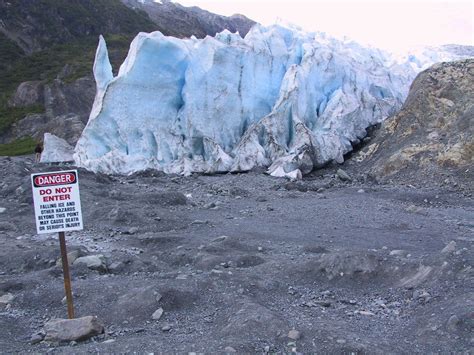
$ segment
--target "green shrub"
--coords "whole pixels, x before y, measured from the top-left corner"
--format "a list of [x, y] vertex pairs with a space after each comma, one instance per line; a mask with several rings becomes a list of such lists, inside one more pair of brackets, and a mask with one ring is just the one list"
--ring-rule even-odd
[[25, 107], [21, 108], [11, 108], [4, 105], [0, 107], [0, 132], [4, 132], [14, 123], [25, 117], [25, 116], [29, 114], [40, 113], [44, 113], [44, 107], [38, 105]]
[[0, 156], [16, 156], [21, 155], [34, 154], [34, 150], [37, 143], [32, 137], [26, 136], [7, 144], [0, 144]]

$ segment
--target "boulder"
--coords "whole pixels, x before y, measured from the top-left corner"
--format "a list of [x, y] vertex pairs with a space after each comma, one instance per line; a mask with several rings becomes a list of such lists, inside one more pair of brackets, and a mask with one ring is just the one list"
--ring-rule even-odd
[[100, 334], [104, 332], [104, 327], [101, 321], [96, 316], [87, 316], [82, 318], [70, 319], [54, 319], [47, 322], [44, 326], [45, 337], [44, 340], [54, 342], [65, 342], [85, 340], [89, 338]]
[[[77, 250], [72, 250], [67, 253], [68, 262], [69, 266], [73, 265], [74, 262], [80, 257], [84, 256], [85, 254], [85, 252], [81, 249], [75, 249]], [[58, 258], [56, 262], [56, 266], [58, 267], [62, 267], [62, 259], [60, 258]]]
[[452, 241], [448, 243], [441, 251], [442, 254], [449, 254], [453, 253], [456, 249], [456, 247], [457, 243], [454, 241]]
[[99, 255], [92, 255], [80, 257], [75, 260], [73, 264], [73, 265], [84, 264], [90, 269], [95, 270], [103, 271], [106, 270], [106, 261], [105, 257], [101, 254], [97, 254]]
[[265, 338], [263, 339], [273, 340], [282, 335], [284, 330], [288, 328], [287, 324], [278, 314], [259, 304], [248, 301], [240, 305], [240, 306], [234, 314], [230, 316], [225, 327], [222, 330], [223, 336], [227, 338], [244, 337], [247, 339]]
[[13, 301], [14, 297], [11, 293], [7, 293], [1, 296], [0, 297], [0, 306], [4, 306], [9, 304]]
[[346, 172], [342, 169], [338, 169], [336, 172], [337, 177], [341, 180], [344, 181], [352, 181], [352, 179], [347, 172]]
[[40, 81], [27, 81], [21, 83], [18, 87], [15, 93], [8, 103], [10, 107], [25, 107], [35, 105], [42, 105], [44, 97], [44, 84]]
[[401, 111], [384, 121], [380, 130], [376, 132], [373, 143], [365, 147], [356, 155], [355, 160], [360, 163], [359, 170], [367, 172], [381, 182], [392, 180], [409, 184], [431, 185], [444, 185], [447, 181], [451, 181], [461, 188], [472, 191], [473, 167], [474, 127], [473, 123], [474, 109], [472, 103], [474, 99], [474, 59], [464, 60], [437, 64], [419, 74], [411, 86], [409, 94]]
[[155, 320], [159, 320], [162, 316], [164, 312], [162, 307], [158, 308], [152, 315], [152, 319]]

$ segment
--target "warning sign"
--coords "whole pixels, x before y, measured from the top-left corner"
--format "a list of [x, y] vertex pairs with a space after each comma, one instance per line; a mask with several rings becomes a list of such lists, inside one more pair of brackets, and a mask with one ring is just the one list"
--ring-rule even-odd
[[78, 175], [76, 170], [68, 171], [51, 172], [31, 175], [37, 232], [39, 234], [67, 231], [79, 230], [83, 229], [82, 215], [79, 190]]

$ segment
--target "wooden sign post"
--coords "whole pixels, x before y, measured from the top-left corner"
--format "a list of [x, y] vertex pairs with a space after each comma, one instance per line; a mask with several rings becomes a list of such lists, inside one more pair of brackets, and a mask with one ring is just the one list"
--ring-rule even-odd
[[74, 319], [74, 312], [73, 301], [65, 235], [65, 231], [83, 230], [81, 205], [77, 170], [72, 170], [34, 174], [31, 175], [37, 232], [39, 234], [58, 232], [60, 245], [61, 256], [64, 278], [64, 284], [68, 310], [68, 315], [69, 319]]

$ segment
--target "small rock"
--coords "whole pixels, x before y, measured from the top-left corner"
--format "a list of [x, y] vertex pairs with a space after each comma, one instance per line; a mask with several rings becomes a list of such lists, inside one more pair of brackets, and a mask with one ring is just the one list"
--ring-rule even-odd
[[360, 189], [356, 192], [361, 193], [365, 193], [365, 190], [364, 189]]
[[[64, 296], [61, 301], [62, 304], [66, 304], [67, 302], [67, 298], [68, 297]], [[74, 291], [72, 294], [74, 298]]]
[[357, 312], [362, 315], [373, 316], [375, 315], [373, 312], [367, 311], [362, 310], [362, 311]]
[[[74, 250], [67, 253], [67, 257], [69, 266], [73, 265], [74, 261], [78, 259], [80, 255], [80, 250]], [[62, 260], [60, 257], [58, 260], [57, 258], [56, 265], [58, 267], [62, 267]]]
[[162, 296], [159, 292], [155, 291], [154, 294], [157, 302], [159, 302], [162, 298]]
[[139, 227], [132, 227], [124, 234], [128, 234], [132, 235], [137, 233], [139, 229], [137, 228]]
[[8, 293], [1, 296], [0, 297], [0, 306], [5, 305], [7, 305], [11, 303], [15, 297], [10, 293]]
[[55, 319], [51, 320], [44, 325], [45, 341], [56, 342], [67, 342], [84, 340], [104, 332], [104, 325], [94, 316], [87, 316], [82, 318], [70, 319]]
[[377, 306], [385, 309], [386, 307], [387, 309], [387, 305], [386, 305], [384, 300], [380, 299], [376, 299], [378, 300], [375, 300], [373, 304]]
[[291, 330], [290, 330], [287, 337], [293, 340], [297, 340], [301, 338], [301, 333], [298, 331], [294, 329], [293, 329]]
[[106, 340], [101, 343], [106, 344], [112, 343], [116, 341], [115, 339], [110, 339]]
[[453, 331], [455, 331], [456, 330], [459, 323], [460, 323], [460, 319], [456, 315], [452, 315], [449, 319], [447, 323], [447, 326], [448, 330]]
[[449, 254], [453, 253], [456, 249], [456, 247], [457, 243], [454, 241], [452, 241], [448, 243], [441, 251], [442, 254]]
[[33, 334], [30, 339], [30, 343], [34, 345], [35, 344], [40, 343], [44, 338], [44, 334], [40, 332]]
[[226, 348], [225, 346], [224, 352], [227, 353], [235, 353], [237, 352], [236, 349], [232, 348], [234, 347], [228, 346]]
[[159, 307], [161, 308], [158, 308], [152, 315], [152, 319], [154, 320], [158, 320], [162, 317], [164, 310], [163, 312], [163, 308]]
[[327, 307], [326, 308], [331, 306], [331, 302], [330, 301], [326, 301], [320, 300], [322, 301], [313, 301], [314, 303], [323, 307]]
[[424, 290], [415, 290], [413, 294], [413, 298], [416, 299], [423, 300], [421, 301], [427, 302], [430, 298], [431, 300], [431, 295], [427, 292]]
[[17, 226], [14, 224], [10, 222], [6, 221], [1, 221], [0, 224], [0, 231], [4, 231], [7, 232], [9, 231], [14, 232], [18, 230]]
[[208, 203], [203, 206], [205, 209], [213, 209], [217, 208], [217, 207], [216, 203], [212, 202]]
[[230, 237], [223, 235], [221, 236], [220, 236], [211, 240], [211, 243], [218, 243], [226, 241]]
[[118, 273], [122, 271], [125, 267], [125, 265], [124, 263], [120, 261], [115, 261], [117, 262], [113, 262], [108, 268], [109, 272], [114, 273]]
[[331, 297], [333, 296], [333, 292], [330, 290], [324, 290], [326, 291], [322, 291], [321, 294], [322, 297]]
[[395, 256], [404, 257], [408, 255], [407, 251], [403, 250], [393, 250], [391, 251], [390, 251], [389, 255], [391, 256]]
[[167, 324], [165, 325], [161, 328], [162, 331], [167, 332], [171, 330], [172, 329], [171, 325]]
[[91, 255], [77, 258], [74, 262], [73, 265], [81, 264], [82, 263], [86, 265], [89, 269], [97, 270], [101, 271], [106, 270], [106, 261], [104, 255], [100, 254], [96, 255]]
[[341, 180], [344, 181], [352, 181], [352, 178], [342, 169], [338, 169], [336, 172], [337, 177]]
[[0, 207], [0, 213], [4, 213], [6, 210], [6, 208], [2, 207]]
[[16, 194], [19, 195], [23, 195], [25, 191], [25, 189], [21, 186], [19, 186], [15, 191]]
[[260, 252], [263, 252], [263, 247], [260, 246], [256, 249]]
[[407, 212], [412, 213], [418, 213], [423, 214], [423, 209], [413, 204], [411, 205], [410, 205], [406, 208], [405, 209]]

